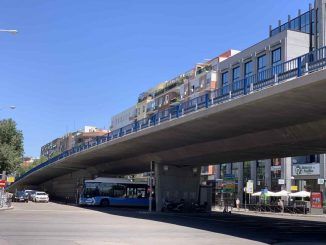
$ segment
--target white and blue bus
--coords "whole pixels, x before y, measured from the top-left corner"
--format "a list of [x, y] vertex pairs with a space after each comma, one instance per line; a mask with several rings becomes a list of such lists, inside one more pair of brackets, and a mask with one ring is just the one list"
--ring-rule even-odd
[[93, 180], [85, 180], [84, 183], [83, 188], [80, 194], [79, 203], [80, 205], [103, 206], [122, 206], [145, 207], [149, 207], [149, 188], [147, 182], [133, 182], [129, 179], [117, 178], [113, 178], [99, 177]]

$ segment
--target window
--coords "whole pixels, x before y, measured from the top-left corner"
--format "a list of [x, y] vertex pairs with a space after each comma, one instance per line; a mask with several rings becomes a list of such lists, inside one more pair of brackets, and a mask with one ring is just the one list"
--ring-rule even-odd
[[240, 67], [235, 67], [237, 68], [233, 68], [233, 82], [234, 82], [240, 79]]
[[254, 62], [250, 61], [246, 63], [245, 64], [245, 78], [246, 78], [250, 77], [253, 73], [253, 63]]
[[224, 72], [223, 74], [222, 72], [222, 87], [228, 84], [228, 72]]
[[256, 185], [257, 190], [260, 190], [264, 188], [265, 186], [265, 162], [263, 160], [259, 160], [258, 162], [257, 160], [257, 167], [256, 171], [257, 169], [256, 175], [257, 173], [257, 181]]
[[279, 48], [272, 51], [272, 64], [275, 65], [279, 64], [281, 61], [281, 48]]
[[278, 74], [282, 72], [281, 59], [281, 48], [279, 48], [272, 51], [272, 62], [273, 70], [273, 74]]
[[266, 68], [267, 63], [266, 60], [266, 55], [261, 55], [263, 56], [259, 56], [257, 60], [258, 61], [257, 64], [257, 68], [258, 72], [261, 71]]
[[266, 72], [264, 71], [266, 68], [267, 64], [267, 60], [266, 55], [261, 55], [263, 56], [259, 56], [257, 60], [258, 79], [258, 81], [262, 81], [262, 80], [266, 79]]
[[168, 104], [169, 102], [169, 95], [166, 95], [165, 98], [165, 104]]

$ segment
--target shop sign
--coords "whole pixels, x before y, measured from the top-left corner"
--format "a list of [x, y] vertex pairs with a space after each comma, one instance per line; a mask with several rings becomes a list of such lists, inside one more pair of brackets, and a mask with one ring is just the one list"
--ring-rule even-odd
[[0, 188], [4, 188], [6, 185], [6, 180], [0, 180]]
[[298, 186], [291, 186], [291, 191], [298, 191]]
[[271, 171], [274, 172], [281, 171], [281, 166], [271, 166]]
[[278, 184], [280, 185], [284, 185], [285, 184], [285, 180], [283, 179], [278, 179]]
[[322, 193], [320, 192], [312, 192], [311, 195], [311, 208], [313, 208], [322, 209], [323, 207], [322, 202], [323, 204], [322, 199]]
[[7, 181], [8, 183], [12, 183], [15, 182], [15, 177], [13, 176], [7, 176]]
[[223, 190], [221, 190], [225, 193], [234, 193], [235, 191], [235, 176], [231, 174], [225, 174], [223, 177]]
[[293, 175], [299, 176], [312, 175], [319, 175], [320, 173], [320, 165], [319, 163], [317, 164], [297, 164], [293, 165]]
[[246, 184], [246, 193], [253, 194], [253, 188], [254, 190], [253, 181], [252, 180], [248, 180]]
[[325, 182], [325, 180], [323, 179], [318, 179], [318, 183], [319, 185], [323, 185]]

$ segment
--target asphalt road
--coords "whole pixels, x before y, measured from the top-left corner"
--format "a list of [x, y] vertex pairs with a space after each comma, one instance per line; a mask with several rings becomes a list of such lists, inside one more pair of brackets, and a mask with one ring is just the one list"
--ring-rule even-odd
[[44, 244], [49, 245], [56, 244], [90, 244], [94, 245], [101, 244], [149, 244], [153, 245], [166, 244], [235, 244], [326, 244], [326, 218], [313, 218], [297, 220], [278, 218], [247, 216], [237, 214], [227, 215], [220, 214], [206, 215], [164, 214], [150, 214], [145, 211], [131, 209], [111, 208], [102, 209], [98, 208], [89, 209], [52, 203], [33, 203], [15, 203], [13, 210], [0, 211], [0, 245], [11, 244]]

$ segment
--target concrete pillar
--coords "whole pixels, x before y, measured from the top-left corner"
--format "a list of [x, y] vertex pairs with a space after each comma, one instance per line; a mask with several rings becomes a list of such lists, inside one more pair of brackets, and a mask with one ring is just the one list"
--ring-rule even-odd
[[250, 165], [251, 173], [250, 178], [253, 182], [254, 187], [254, 191], [258, 191], [256, 190], [257, 184], [257, 162], [255, 161], [250, 161]]
[[[326, 179], [326, 154], [320, 154], [320, 178], [322, 179]], [[324, 198], [325, 198], [326, 190], [325, 184], [321, 185], [320, 186], [320, 192], [321, 190], [324, 194]]]
[[319, 46], [317, 47], [322, 47], [326, 45], [326, 0], [316, 0], [315, 6], [318, 8], [318, 19], [319, 17], [318, 23], [319, 33], [318, 42]]
[[292, 180], [291, 181], [292, 173], [292, 168], [291, 170], [292, 164], [292, 159], [291, 157], [281, 158], [281, 178], [285, 180], [285, 185], [282, 185], [282, 189], [291, 192], [291, 188]]
[[267, 190], [271, 190], [271, 159], [267, 159], [263, 162], [265, 162], [265, 186], [269, 189]]
[[239, 173], [238, 178], [238, 194], [239, 200], [242, 200], [243, 196], [244, 183], [243, 172], [243, 168], [244, 164], [245, 163], [241, 162], [236, 163], [238, 164], [238, 175]]
[[177, 167], [170, 165], [159, 164], [155, 164], [155, 179], [156, 211], [161, 211], [165, 200], [177, 202], [181, 199], [185, 200], [186, 204], [192, 202], [197, 202], [199, 198], [200, 182], [200, 167], [193, 167], [189, 166], [183, 167]]

